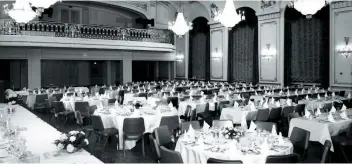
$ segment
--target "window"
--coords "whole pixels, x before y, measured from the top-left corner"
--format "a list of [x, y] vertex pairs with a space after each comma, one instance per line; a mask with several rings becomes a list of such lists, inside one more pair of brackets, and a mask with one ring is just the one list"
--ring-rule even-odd
[[60, 16], [61, 16], [60, 22], [64, 23], [68, 23], [81, 24], [81, 9], [77, 8], [67, 7], [69, 6], [64, 6], [61, 8], [61, 12]]

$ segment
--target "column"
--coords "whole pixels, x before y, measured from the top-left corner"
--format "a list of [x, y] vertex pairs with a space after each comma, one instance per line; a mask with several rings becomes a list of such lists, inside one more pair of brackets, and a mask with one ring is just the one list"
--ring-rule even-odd
[[127, 83], [128, 82], [132, 82], [132, 60], [133, 56], [132, 52], [123, 52], [122, 57], [123, 60], [122, 61], [123, 80], [123, 84]]
[[28, 63], [28, 88], [32, 89], [38, 87], [42, 87], [41, 84], [41, 50], [39, 49], [28, 49], [27, 53]]
[[107, 76], [107, 80], [106, 84], [108, 85], [112, 85], [113, 83], [112, 84], [111, 71], [111, 61], [106, 61], [106, 65], [107, 69], [106, 68], [107, 72], [106, 70]]
[[210, 27], [210, 78], [211, 80], [220, 81], [228, 81], [228, 34], [229, 30], [217, 22], [212, 22], [214, 23], [209, 23]]

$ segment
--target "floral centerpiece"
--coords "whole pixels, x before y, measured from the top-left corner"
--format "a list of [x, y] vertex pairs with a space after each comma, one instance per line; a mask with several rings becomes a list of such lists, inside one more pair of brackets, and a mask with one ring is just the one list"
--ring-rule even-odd
[[67, 134], [62, 134], [58, 140], [55, 140], [55, 145], [60, 149], [65, 150], [69, 153], [72, 153], [88, 146], [89, 144], [89, 142], [85, 135], [86, 134], [82, 131], [71, 131]]
[[223, 132], [224, 137], [227, 139], [233, 139], [240, 140], [238, 139], [242, 136], [242, 132], [233, 128], [226, 127]]

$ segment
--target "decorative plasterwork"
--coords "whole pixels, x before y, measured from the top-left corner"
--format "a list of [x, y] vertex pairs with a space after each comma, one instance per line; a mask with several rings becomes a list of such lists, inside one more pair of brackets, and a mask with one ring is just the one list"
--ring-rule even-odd
[[261, 9], [263, 9], [275, 6], [276, 2], [275, 0], [261, 0]]
[[210, 28], [210, 29], [223, 28], [224, 27], [221, 23], [217, 22], [215, 23], [209, 24]]
[[211, 18], [214, 19], [217, 15], [219, 12], [219, 8], [216, 4], [212, 3], [210, 6], [211, 12]]
[[259, 15], [258, 14], [258, 19], [259, 21], [272, 19], [279, 18], [280, 18], [280, 12], [276, 12], [267, 14]]
[[335, 2], [331, 3], [331, 8], [334, 9], [340, 8], [351, 7], [352, 5], [352, 1], [337, 1], [339, 2]]

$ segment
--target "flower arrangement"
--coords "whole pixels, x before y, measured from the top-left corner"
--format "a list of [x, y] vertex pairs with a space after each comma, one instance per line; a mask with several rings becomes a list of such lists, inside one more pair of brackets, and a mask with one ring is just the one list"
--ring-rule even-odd
[[227, 126], [224, 130], [223, 134], [226, 139], [236, 139], [238, 140], [242, 135], [241, 131], [238, 131], [233, 128], [229, 128]]
[[82, 131], [71, 131], [67, 134], [62, 134], [58, 140], [55, 140], [55, 145], [60, 149], [65, 150], [69, 153], [72, 153], [88, 146], [89, 144], [89, 142], [85, 135], [86, 134]]

